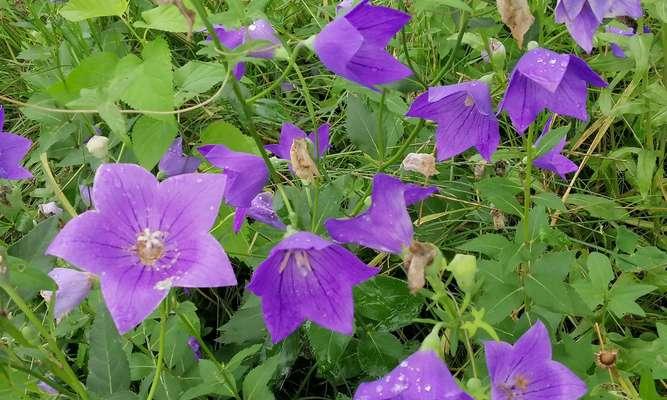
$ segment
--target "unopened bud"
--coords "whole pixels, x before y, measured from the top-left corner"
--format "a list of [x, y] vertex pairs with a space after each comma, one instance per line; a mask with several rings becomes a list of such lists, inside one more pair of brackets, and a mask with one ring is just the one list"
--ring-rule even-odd
[[63, 210], [54, 202], [50, 202], [48, 203], [40, 204], [38, 207], [39, 212], [43, 215], [48, 217], [49, 216], [61, 214]]
[[490, 63], [492, 60], [500, 65], [504, 64], [506, 57], [506, 50], [504, 44], [495, 38], [491, 38], [489, 41], [489, 44], [491, 55], [489, 58], [489, 54], [486, 49], [481, 51], [481, 57], [486, 63]]
[[86, 147], [90, 154], [99, 159], [105, 159], [108, 154], [108, 146], [109, 138], [99, 135], [95, 135], [90, 138], [86, 144]]
[[401, 165], [404, 170], [409, 171], [416, 172], [428, 177], [438, 174], [438, 172], [435, 166], [435, 159], [433, 155], [424, 153], [409, 153], [403, 161]]
[[539, 47], [539, 43], [535, 41], [529, 41], [527, 44], [527, 51], [529, 51]]
[[319, 176], [319, 172], [316, 165], [311, 156], [307, 140], [302, 138], [294, 140], [290, 149], [290, 156], [292, 167], [297, 177], [308, 183], [312, 183], [317, 176]]

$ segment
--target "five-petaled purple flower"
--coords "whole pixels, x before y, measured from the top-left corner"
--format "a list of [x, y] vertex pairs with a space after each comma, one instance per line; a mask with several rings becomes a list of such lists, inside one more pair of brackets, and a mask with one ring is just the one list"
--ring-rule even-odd
[[144, 320], [168, 294], [170, 287], [214, 287], [235, 285], [236, 281], [231, 265], [222, 247], [209, 232], [217, 216], [226, 185], [226, 178], [220, 174], [184, 174], [169, 178], [161, 183], [145, 169], [133, 164], [102, 164], [96, 172], [92, 193], [93, 210], [87, 211], [68, 222], [47, 249], [47, 254], [60, 257], [82, 269], [100, 277], [102, 294], [113, 319], [120, 333], [126, 333]]
[[[330, 127], [327, 123], [322, 125], [314, 132], [307, 134], [296, 126], [290, 123], [283, 123], [278, 144], [265, 145], [265, 149], [271, 152], [281, 159], [287, 160], [291, 160], [290, 152], [295, 139], [306, 139], [313, 144], [314, 151], [313, 158], [316, 159], [324, 155], [330, 147], [330, 142], [329, 135]], [[317, 146], [317, 151], [314, 150]]]
[[[67, 268], [55, 268], [47, 274], [54, 280], [57, 285], [57, 289], [55, 292], [54, 318], [59, 322], [85, 299], [91, 290], [93, 276], [89, 273]], [[54, 293], [50, 291], [41, 291], [41, 295], [47, 303], [51, 301], [51, 297]]]
[[355, 392], [354, 400], [474, 400], [471, 396], [462, 391], [452, 376], [443, 360], [432, 350], [419, 350], [400, 363], [397, 367], [384, 377], [372, 382], [362, 383]]
[[173, 142], [161, 159], [159, 163], [159, 170], [167, 177], [188, 173], [196, 172], [201, 162], [198, 158], [184, 155], [182, 145], [182, 138], [178, 137]]
[[188, 339], [187, 344], [190, 348], [192, 352], [194, 357], [196, 360], [200, 360], [202, 357], [201, 351], [200, 349], [200, 345], [196, 337], [192, 336], [191, 335]]
[[376, 274], [379, 270], [367, 266], [352, 253], [341, 246], [330, 242], [309, 232], [297, 232], [284, 239], [273, 248], [266, 260], [262, 262], [254, 272], [248, 289], [261, 298], [264, 318], [273, 342], [279, 342], [296, 330], [305, 320], [309, 320], [323, 327], [348, 335], [353, 334], [354, 314], [352, 287], [367, 280]]
[[236, 233], [241, 229], [246, 217], [248, 217], [273, 227], [280, 230], [286, 230], [286, 225], [282, 222], [273, 208], [273, 195], [269, 192], [263, 192], [254, 197], [249, 207], [237, 207], [233, 224], [233, 231]]
[[26, 138], [7, 132], [3, 131], [4, 121], [4, 109], [0, 105], [0, 179], [17, 180], [31, 178], [32, 174], [26, 169], [21, 166], [20, 163], [32, 145], [32, 141]]
[[[559, 175], [562, 179], [566, 180], [566, 174], [574, 172], [578, 169], [577, 165], [566, 157], [561, 154], [567, 142], [564, 137], [551, 149], [541, 156], [532, 161], [534, 165], [539, 168], [551, 171]], [[549, 132], [553, 116], [547, 121], [547, 122], [540, 137], [536, 141], [535, 146], [537, 147], [545, 135]]]
[[412, 222], [406, 207], [430, 196], [439, 190], [435, 187], [424, 187], [417, 185], [405, 183], [397, 178], [383, 174], [378, 174], [374, 176], [371, 198], [372, 202], [368, 210], [353, 218], [347, 219], [330, 219], [325, 222], [325, 227], [333, 239], [342, 243], [355, 243], [381, 251], [399, 254], [412, 243], [414, 231]]
[[212, 164], [221, 169], [223, 174], [227, 177], [227, 182], [224, 193], [224, 199], [230, 205], [236, 208], [250, 208], [253, 200], [257, 194], [259, 194], [267, 183], [269, 178], [269, 172], [264, 161], [261, 157], [247, 153], [233, 151], [223, 145], [218, 144], [216, 145], [206, 145], [198, 148], [199, 152]]
[[599, 87], [603, 87], [608, 84], [598, 75], [582, 60], [574, 55], [560, 54], [541, 48], [536, 48], [526, 53], [519, 61], [512, 72], [509, 85], [498, 109], [507, 111], [514, 126], [520, 134], [533, 122], [541, 111], [545, 108], [552, 112], [576, 118], [584, 121], [588, 120], [587, 104], [587, 84]]
[[552, 360], [551, 345], [547, 328], [538, 320], [514, 345], [503, 342], [497, 342], [489, 341], [484, 344], [488, 369], [492, 386], [492, 400], [511, 400], [515, 399], [536, 400], [577, 400], [587, 392], [586, 384], [564, 365]]
[[437, 160], [442, 161], [460, 154], [474, 146], [486, 160], [490, 161], [492, 155], [498, 147], [500, 140], [499, 125], [494, 113], [488, 85], [481, 81], [471, 81], [458, 84], [429, 88], [427, 92], [417, 97], [412, 104], [406, 115], [435, 121], [438, 125], [436, 137]]
[[315, 37], [314, 48], [323, 64], [334, 73], [355, 82], [372, 89], [377, 85], [385, 84], [401, 80], [412, 75], [412, 71], [387, 52], [385, 48], [394, 35], [410, 20], [411, 16], [401, 11], [385, 7], [371, 5], [369, 0], [362, 0], [348, 12], [339, 16], [323, 28], [321, 32]]
[[564, 23], [574, 40], [588, 53], [592, 52], [593, 42], [593, 37], [605, 17], [628, 16], [635, 18], [641, 17], [643, 13], [641, 7], [640, 0], [559, 0], [555, 10], [555, 20], [559, 23]]

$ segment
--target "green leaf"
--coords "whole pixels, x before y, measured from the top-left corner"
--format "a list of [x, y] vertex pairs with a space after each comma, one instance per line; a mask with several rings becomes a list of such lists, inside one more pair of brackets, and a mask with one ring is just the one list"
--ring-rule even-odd
[[620, 250], [628, 254], [633, 253], [637, 246], [641, 237], [632, 231], [622, 226], [618, 226], [616, 230], [616, 247]]
[[268, 386], [269, 381], [272, 379], [276, 371], [280, 361], [280, 355], [275, 355], [265, 361], [260, 365], [249, 372], [246, 376], [243, 382], [243, 400], [271, 400], [275, 398]]
[[547, 208], [564, 212], [568, 211], [567, 210], [560, 197], [555, 194], [551, 192], [543, 192], [531, 197], [536, 204], [541, 205]]
[[128, 361], [122, 346], [122, 340], [103, 301], [99, 301], [96, 316], [90, 331], [90, 348], [88, 364], [88, 375], [86, 383], [87, 389], [100, 395], [110, 395], [128, 389], [130, 384], [130, 370]]
[[634, 279], [631, 274], [622, 274], [620, 278], [615, 282], [609, 293], [610, 300], [608, 306], [615, 315], [620, 318], [628, 314], [632, 314], [642, 316], [646, 315], [643, 310], [636, 302], [637, 299], [655, 290], [655, 286], [637, 283]]
[[[380, 132], [378, 132], [378, 117], [376, 113], [370, 110], [358, 96], [349, 95], [347, 100], [346, 121], [346, 130], [351, 142], [361, 150], [372, 157], [378, 159], [380, 152]], [[401, 120], [388, 110], [384, 110], [382, 125], [385, 149], [394, 145], [403, 134], [403, 126]]]
[[410, 294], [405, 281], [385, 276], [378, 276], [354, 288], [356, 312], [365, 317], [374, 321], [374, 326], [379, 329], [394, 330], [411, 323], [413, 319], [417, 317], [423, 305], [423, 298], [419, 296], [414, 296]]
[[45, 255], [46, 249], [55, 237], [59, 229], [59, 216], [53, 216], [40, 223], [26, 235], [17, 241], [7, 249], [7, 254], [21, 259], [34, 268], [45, 273], [50, 271], [55, 260], [54, 257]]
[[197, 61], [190, 61], [178, 69], [174, 73], [174, 83], [178, 89], [176, 95], [176, 104], [180, 105], [198, 94], [206, 92], [214, 86], [225, 79], [226, 71], [222, 64]]
[[560, 313], [566, 313], [574, 315], [585, 315], [587, 314], [585, 305], [571, 286], [564, 282], [570, 267], [574, 262], [574, 258], [571, 252], [555, 252], [545, 254], [542, 258], [538, 259], [533, 266], [533, 272], [527, 276], [525, 283], [526, 294], [538, 305], [542, 306], [549, 310]]
[[475, 276], [477, 269], [477, 264], [475, 256], [461, 254], [457, 254], [447, 266], [447, 270], [451, 270], [460, 288], [467, 292], [474, 290], [475, 280]]
[[642, 198], [646, 199], [652, 186], [656, 165], [657, 155], [655, 151], [645, 150], [641, 150], [638, 155], [637, 168], [636, 173], [637, 181]]
[[[182, 14], [176, 5], [171, 4], [161, 5], [146, 11], [141, 14], [144, 21], [138, 21], [134, 23], [134, 27], [160, 30], [170, 32], [190, 32], [189, 20]], [[199, 31], [205, 27], [200, 17], [196, 14], [195, 22], [192, 31]], [[195, 11], [189, 0], [183, 2], [186, 8]]]
[[316, 358], [318, 367], [321, 373], [325, 374], [332, 370], [332, 375], [336, 377], [339, 366], [338, 363], [345, 351], [351, 339], [351, 337], [321, 327], [315, 324], [310, 324], [308, 331], [308, 337], [311, 349]]
[[151, 170], [158, 162], [170, 146], [177, 134], [178, 128], [174, 119], [164, 120], [158, 120], [148, 116], [141, 116], [136, 122], [132, 131], [132, 148], [140, 164], [146, 169]]
[[242, 344], [262, 341], [265, 337], [266, 333], [265, 325], [262, 317], [262, 313], [259, 298], [248, 293], [244, 302], [240, 309], [233, 314], [229, 321], [220, 327], [221, 336], [218, 340], [226, 344]]
[[537, 147], [537, 151], [533, 158], [537, 158], [545, 154], [556, 146], [560, 141], [566, 137], [566, 135], [570, 128], [569, 126], [565, 126], [549, 130], [546, 135], [542, 136]]
[[609, 259], [601, 253], [593, 252], [587, 257], [587, 265], [589, 272], [589, 276], [592, 284], [595, 289], [602, 293], [607, 293], [609, 284], [614, 279], [614, 274]]
[[519, 185], [506, 178], [498, 177], [492, 177], [481, 180], [475, 185], [482, 198], [503, 212], [519, 216], [522, 215], [523, 208], [516, 199], [516, 195], [523, 190]]
[[610, 220], [618, 220], [623, 218], [627, 213], [617, 204], [612, 200], [597, 196], [582, 194], [572, 194], [567, 198], [567, 203], [580, 207], [590, 213], [593, 217]]
[[472, 239], [457, 247], [459, 249], [472, 252], [478, 252], [493, 258], [497, 258], [503, 249], [507, 247], [510, 243], [503, 235], [488, 233], [490, 234], [484, 234]]
[[[60, 81], [47, 88], [47, 92], [56, 99], [59, 103], [66, 104], [75, 100], [80, 96], [81, 90], [85, 88], [95, 89], [101, 87], [113, 78], [118, 61], [118, 56], [109, 52], [101, 52], [92, 55], [83, 59], [67, 76], [64, 81]], [[98, 104], [87, 104], [90, 108], [95, 109]]]
[[415, 2], [415, 6], [422, 10], [427, 11], [434, 11], [440, 8], [450, 7], [453, 8], [468, 12], [470, 12], [473, 10], [462, 0], [420, 0], [419, 2]]
[[367, 332], [361, 339], [358, 346], [358, 354], [359, 360], [364, 371], [371, 376], [381, 376], [396, 366], [403, 356], [402, 344], [398, 339], [388, 332], [381, 331], [377, 332]]
[[252, 138], [243, 134], [237, 127], [225, 121], [216, 121], [207, 126], [200, 135], [202, 144], [223, 144], [232, 150], [259, 155], [256, 144]]
[[67, 20], [75, 22], [91, 18], [106, 16], [122, 16], [128, 8], [129, 0], [70, 0], [64, 7], [60, 9], [60, 14]]

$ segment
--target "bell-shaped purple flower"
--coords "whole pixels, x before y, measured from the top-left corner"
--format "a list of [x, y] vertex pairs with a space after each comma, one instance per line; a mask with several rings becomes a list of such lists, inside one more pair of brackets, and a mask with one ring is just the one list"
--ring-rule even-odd
[[28, 139], [3, 130], [4, 122], [4, 109], [0, 105], [0, 179], [13, 180], [18, 180], [31, 178], [32, 174], [20, 164], [32, 145], [32, 141]]
[[159, 163], [159, 170], [167, 177], [188, 173], [196, 172], [201, 162], [198, 158], [184, 155], [182, 145], [182, 138], [178, 137], [173, 142], [161, 159]]
[[[244, 43], [245, 33], [245, 28], [229, 29], [221, 25], [217, 25], [214, 29], [216, 34], [222, 45], [231, 50], [235, 49]], [[236, 80], [240, 80], [245, 73], [246, 67], [244, 62], [238, 62], [233, 67], [232, 73]]]
[[442, 161], [453, 157], [474, 146], [488, 162], [500, 143], [499, 125], [494, 113], [488, 85], [481, 81], [471, 81], [458, 84], [429, 88], [427, 92], [422, 94], [415, 99], [406, 115], [435, 121], [438, 125], [436, 133], [436, 148], [438, 161]]
[[372, 382], [362, 383], [355, 392], [353, 400], [474, 400], [471, 396], [462, 391], [452, 376], [443, 360], [433, 350], [419, 350], [400, 363], [397, 367], [384, 377]]
[[261, 192], [268, 181], [269, 177], [269, 172], [264, 161], [261, 157], [246, 153], [233, 151], [221, 144], [215, 145], [206, 145], [198, 148], [199, 152], [212, 164], [221, 169], [223, 174], [227, 177], [227, 182], [224, 193], [224, 198], [227, 203], [234, 207], [242, 207], [249, 208], [255, 196]]
[[144, 320], [168, 294], [170, 287], [214, 287], [235, 285], [236, 281], [231, 265], [221, 245], [209, 232], [216, 219], [226, 185], [226, 178], [220, 174], [184, 174], [169, 178], [160, 183], [146, 170], [134, 164], [103, 164], [96, 171], [92, 193], [93, 210], [85, 212], [67, 223], [47, 249], [47, 254], [62, 258], [76, 266], [99, 277], [103, 297], [120, 334], [126, 333]]
[[[541, 156], [532, 161], [534, 165], [539, 168], [551, 171], [559, 175], [562, 179], [566, 180], [566, 174], [577, 171], [578, 167], [576, 164], [561, 154], [566, 144], [566, 140], [563, 138], [551, 149]], [[539, 146], [540, 143], [543, 138], [549, 131], [551, 124], [551, 117], [544, 128], [542, 133], [535, 143], [535, 147]]]
[[[47, 274], [54, 280], [58, 287], [55, 293], [54, 319], [58, 322], [85, 299], [91, 290], [93, 277], [90, 273], [78, 271], [73, 269], [63, 268], [55, 268]], [[52, 291], [41, 291], [41, 295], [47, 303], [51, 301]]]
[[274, 344], [279, 342], [296, 330], [306, 319], [326, 328], [347, 335], [353, 334], [354, 314], [352, 287], [367, 280], [376, 274], [379, 270], [367, 266], [352, 253], [341, 246], [330, 242], [309, 232], [297, 232], [284, 239], [272, 249], [267, 259], [257, 267], [247, 288], [261, 298], [264, 319]]
[[503, 342], [488, 342], [484, 344], [487, 364], [492, 386], [492, 392], [491, 397], [495, 400], [510, 400], [514, 399], [537, 400], [577, 400], [587, 392], [586, 384], [564, 365], [552, 360], [551, 345], [547, 328], [538, 320], [514, 345]]
[[250, 56], [258, 58], [264, 58], [268, 59], [273, 57], [276, 49], [281, 46], [281, 43], [277, 36], [275, 31], [270, 23], [264, 19], [254, 20], [254, 22], [246, 28], [246, 40], [263, 41], [267, 41], [271, 43], [266, 46], [260, 48], [249, 53]]
[[273, 208], [273, 195], [269, 192], [262, 192], [256, 196], [251, 202], [250, 207], [237, 207], [233, 224], [233, 229], [235, 233], [238, 233], [247, 217], [268, 225], [280, 230], [286, 230], [286, 225], [282, 222]]
[[306, 139], [313, 144], [313, 148], [317, 147], [316, 154], [313, 154], [313, 158], [316, 159], [324, 155], [330, 147], [330, 140], [329, 135], [330, 127], [327, 123], [322, 125], [314, 132], [307, 134], [296, 126], [290, 123], [283, 123], [278, 144], [265, 145], [265, 149], [269, 151], [281, 159], [287, 160], [291, 160], [290, 151], [295, 139]]
[[381, 251], [399, 254], [412, 243], [414, 231], [412, 222], [406, 207], [430, 196], [439, 190], [435, 187], [425, 187], [405, 183], [397, 178], [383, 174], [378, 174], [374, 176], [371, 198], [372, 202], [368, 210], [353, 218], [345, 219], [330, 219], [325, 222], [325, 227], [333, 239], [341, 243], [354, 243]]
[[[635, 30], [632, 28], [628, 28], [624, 29], [619, 27], [613, 26], [607, 26], [605, 30], [610, 33], [621, 36], [625, 36], [629, 37], [635, 35]], [[623, 49], [616, 43], [611, 43], [610, 47], [613, 54], [618, 58], [626, 58], [626, 55]]]
[[372, 89], [377, 85], [399, 81], [412, 75], [412, 71], [387, 52], [385, 48], [394, 35], [410, 20], [410, 16], [404, 12], [386, 7], [371, 5], [369, 0], [362, 0], [348, 12], [339, 16], [323, 28], [314, 40], [314, 48], [323, 64], [334, 73], [345, 78]]
[[500, 111], [507, 111], [514, 126], [520, 134], [533, 122], [541, 111], [545, 109], [558, 114], [573, 117], [584, 121], [588, 120], [587, 103], [587, 84], [599, 87], [603, 87], [608, 84], [598, 75], [582, 60], [574, 55], [560, 54], [541, 48], [537, 48], [528, 52], [519, 60], [512, 73], [505, 95], [499, 106]]

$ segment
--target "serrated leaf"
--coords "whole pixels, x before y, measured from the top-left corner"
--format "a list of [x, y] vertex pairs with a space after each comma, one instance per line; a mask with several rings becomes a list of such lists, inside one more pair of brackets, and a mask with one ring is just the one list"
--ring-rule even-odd
[[608, 306], [613, 313], [620, 318], [628, 314], [633, 314], [641, 316], [645, 315], [644, 311], [636, 302], [637, 299], [655, 290], [656, 286], [642, 284], [635, 282], [631, 275], [623, 274], [614, 284], [609, 293], [610, 300]]
[[587, 266], [589, 271], [589, 275], [592, 285], [598, 290], [603, 293], [607, 292], [609, 283], [613, 280], [614, 276], [610, 261], [604, 254], [593, 252], [587, 257]]
[[522, 191], [522, 187], [506, 178], [498, 177], [493, 177], [481, 180], [476, 185], [477, 190], [479, 190], [481, 197], [486, 201], [492, 204], [501, 211], [518, 216], [522, 215], [523, 209], [517, 200], [516, 195]]
[[562, 201], [560, 197], [553, 193], [549, 192], [543, 192], [531, 197], [536, 204], [541, 205], [547, 208], [564, 212], [568, 211], [567, 209]]
[[174, 72], [174, 83], [178, 89], [176, 95], [176, 104], [180, 105], [196, 95], [207, 91], [217, 84], [225, 79], [226, 75], [226, 71], [222, 64], [197, 61], [190, 61], [186, 64], [178, 69]]
[[60, 14], [66, 19], [75, 22], [91, 18], [106, 16], [122, 16], [128, 8], [129, 0], [70, 0], [64, 7], [60, 9]]
[[567, 198], [567, 203], [580, 207], [589, 213], [594, 217], [610, 220], [618, 220], [623, 218], [627, 213], [617, 204], [612, 200], [597, 196], [582, 194], [572, 194]]
[[343, 355], [350, 341], [351, 337], [321, 327], [315, 324], [310, 324], [308, 331], [308, 337], [311, 349], [317, 361], [320, 371], [325, 372], [329, 370], [338, 368], [337, 363]]
[[280, 361], [280, 355], [275, 355], [265, 361], [260, 365], [249, 372], [246, 376], [243, 383], [243, 400], [271, 400], [275, 398], [268, 386], [269, 381], [273, 378]]
[[132, 148], [141, 166], [149, 170], [151, 170], [165, 153], [173, 141], [177, 134], [178, 128], [174, 119], [160, 120], [144, 115], [139, 118], [135, 124], [131, 133], [132, 139]]
[[358, 347], [358, 356], [362, 367], [367, 374], [371, 376], [379, 376], [384, 374], [396, 366], [397, 362], [402, 358], [403, 354], [401, 342], [391, 334], [387, 332], [380, 331], [378, 332], [369, 332], [361, 338]]
[[[134, 23], [135, 27], [159, 30], [170, 32], [183, 32], [198, 31], [204, 29], [205, 27], [200, 17], [196, 15], [194, 26], [190, 27], [188, 19], [182, 14], [176, 5], [172, 4], [165, 5], [161, 5], [146, 11], [141, 14], [144, 21], [138, 21]], [[182, 2], [187, 9], [195, 10], [188, 0]]]
[[21, 259], [36, 269], [45, 273], [50, 271], [55, 260], [54, 257], [45, 255], [46, 249], [58, 232], [59, 216], [53, 216], [40, 223], [27, 234], [17, 241], [7, 249], [7, 254]]
[[394, 330], [411, 323], [413, 319], [417, 317], [423, 305], [423, 298], [420, 296], [414, 296], [410, 294], [405, 281], [385, 276], [376, 276], [376, 277], [359, 285], [354, 288], [354, 293], [356, 310], [359, 314], [373, 321], [376, 328], [380, 328], [388, 330]]
[[218, 340], [223, 343], [228, 344], [241, 344], [261, 341], [266, 335], [266, 331], [263, 319], [259, 298], [248, 293], [243, 304], [232, 316], [229, 321], [220, 327], [221, 336]]

